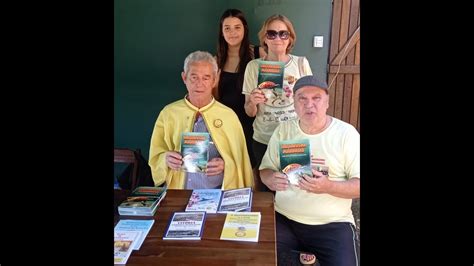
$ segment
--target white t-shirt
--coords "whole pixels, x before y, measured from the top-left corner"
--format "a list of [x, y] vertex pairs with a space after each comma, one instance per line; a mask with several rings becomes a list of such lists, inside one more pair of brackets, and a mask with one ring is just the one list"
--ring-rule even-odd
[[[313, 160], [317, 160], [318, 164], [329, 166], [329, 179], [333, 181], [344, 181], [352, 177], [356, 177], [360, 178], [360, 136], [356, 129], [351, 125], [336, 118], [332, 118], [332, 122], [323, 132], [313, 135], [308, 135], [301, 130], [298, 119], [282, 123], [275, 131], [271, 138], [259, 169], [270, 169], [274, 171], [281, 171], [280, 167], [279, 150], [279, 140], [302, 139], [306, 138], [310, 140], [310, 147]], [[346, 199], [326, 194], [317, 194], [304, 191], [295, 186], [290, 184], [286, 191], [277, 191], [275, 198], [275, 210], [290, 219], [301, 223], [310, 225], [325, 224], [333, 222], [350, 222], [354, 224], [354, 220], [351, 208], [352, 199]]]
[[[309, 63], [305, 57], [303, 61], [303, 68], [304, 72], [300, 74], [300, 70], [298, 64], [298, 56], [296, 56], [289, 54], [290, 60], [285, 66], [284, 75], [283, 88], [288, 87], [291, 92], [284, 102], [280, 101], [269, 101], [259, 104], [255, 120], [254, 119], [253, 126], [254, 132], [253, 139], [263, 144], [267, 144], [273, 132], [280, 122], [296, 119], [296, 115], [293, 103], [293, 87], [295, 83], [301, 76], [312, 75], [312, 72]], [[248, 63], [245, 71], [243, 87], [243, 94], [249, 95], [253, 89], [257, 88], [258, 74], [258, 69], [259, 63], [264, 59], [254, 59]]]

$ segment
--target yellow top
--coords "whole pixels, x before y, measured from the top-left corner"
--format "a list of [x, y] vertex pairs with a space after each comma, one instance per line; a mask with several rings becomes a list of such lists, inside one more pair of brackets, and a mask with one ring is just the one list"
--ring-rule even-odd
[[193, 123], [195, 119], [197, 112], [201, 113], [207, 128], [225, 164], [222, 189], [224, 190], [247, 187], [253, 187], [253, 175], [243, 130], [239, 120], [233, 110], [213, 99], [210, 104], [201, 108], [198, 108], [191, 104], [185, 97], [164, 107], [160, 113], [157, 120], [152, 134], [149, 155], [149, 163], [155, 185], [160, 185], [166, 181], [169, 189], [184, 189], [185, 181], [185, 171], [173, 170], [166, 165], [165, 154], [168, 151], [181, 152], [181, 134], [184, 132], [192, 132]]

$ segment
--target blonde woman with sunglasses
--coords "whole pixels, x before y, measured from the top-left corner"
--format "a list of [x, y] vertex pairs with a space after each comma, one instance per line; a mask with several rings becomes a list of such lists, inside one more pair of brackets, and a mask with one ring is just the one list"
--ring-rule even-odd
[[[243, 93], [245, 96], [245, 112], [250, 117], [255, 117], [253, 124], [254, 131], [252, 144], [257, 166], [259, 166], [267, 148], [268, 143], [272, 134], [277, 126], [284, 121], [296, 119], [295, 109], [293, 103], [293, 94], [292, 89], [296, 81], [301, 77], [307, 75], [313, 75], [309, 63], [305, 57], [301, 57], [290, 54], [290, 53], [296, 42], [296, 34], [293, 26], [290, 20], [286, 17], [282, 15], [273, 15], [266, 20], [258, 34], [261, 47], [263, 47], [267, 55], [262, 58], [252, 60], [247, 65], [244, 76]], [[260, 60], [285, 62], [283, 87], [284, 93], [284, 99], [276, 101], [273, 99], [268, 99], [258, 86], [258, 67]], [[263, 190], [270, 191], [266, 186], [261, 183], [257, 186]], [[260, 181], [259, 177], [256, 181]]]

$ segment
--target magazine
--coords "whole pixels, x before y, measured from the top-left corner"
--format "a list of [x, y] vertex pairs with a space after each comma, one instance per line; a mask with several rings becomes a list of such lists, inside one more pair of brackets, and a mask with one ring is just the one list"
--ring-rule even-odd
[[250, 212], [252, 203], [252, 196], [253, 194], [251, 188], [243, 188], [239, 189], [235, 189], [231, 190], [223, 191], [220, 202], [219, 207], [217, 213], [239, 212]]
[[136, 231], [141, 232], [141, 234], [139, 238], [135, 241], [134, 242], [133, 249], [135, 250], [139, 250], [150, 230], [155, 221], [156, 220], [120, 220], [116, 225], [114, 229], [114, 231]]
[[275, 61], [263, 61], [263, 60], [259, 62], [258, 71], [258, 88], [261, 89], [267, 99], [266, 104], [273, 106], [285, 106], [291, 103], [291, 89], [283, 87], [285, 62]]
[[200, 240], [202, 236], [206, 214], [206, 212], [174, 212], [171, 218], [165, 231], [164, 240]]
[[208, 213], [221, 213], [251, 211], [252, 197], [253, 194], [251, 188], [241, 188], [239, 189], [234, 189], [223, 191], [220, 189], [194, 189], [190, 197], [187, 205], [185, 211], [204, 211]]
[[279, 151], [280, 161], [280, 167], [281, 171], [287, 175], [290, 184], [297, 185], [300, 179], [304, 175], [312, 176], [311, 165], [311, 155], [310, 144], [309, 139], [299, 139], [297, 140], [290, 140], [280, 141]]
[[240, 212], [236, 213], [228, 213], [225, 220], [221, 234], [220, 239], [225, 240], [243, 241], [258, 242], [260, 225], [261, 220], [261, 216], [260, 212]]
[[208, 213], [216, 213], [219, 206], [222, 190], [220, 189], [194, 189], [190, 197], [187, 205], [185, 211], [204, 211]]
[[114, 264], [126, 264], [127, 261], [133, 249], [133, 245], [136, 240], [140, 237], [141, 232], [135, 231], [114, 231]]
[[183, 162], [182, 167], [183, 171], [196, 173], [197, 172], [206, 172], [209, 155], [208, 153], [209, 147], [210, 135], [206, 132], [182, 132], [181, 147], [181, 153]]

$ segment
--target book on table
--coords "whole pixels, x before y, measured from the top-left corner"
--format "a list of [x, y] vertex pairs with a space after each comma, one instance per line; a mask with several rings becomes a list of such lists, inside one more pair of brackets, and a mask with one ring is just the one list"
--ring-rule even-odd
[[279, 142], [279, 147], [280, 167], [281, 171], [287, 175], [290, 184], [297, 185], [300, 179], [305, 175], [312, 176], [311, 165], [311, 155], [310, 144], [309, 139], [299, 139], [295, 140], [285, 140]]
[[170, 219], [163, 238], [165, 240], [200, 240], [202, 236], [206, 216], [206, 212], [174, 212]]
[[208, 213], [216, 213], [219, 206], [220, 198], [221, 198], [222, 190], [220, 189], [194, 189], [192, 192], [187, 205], [185, 211], [204, 211]]
[[127, 261], [133, 249], [134, 242], [140, 237], [141, 232], [135, 231], [114, 231], [114, 264], [126, 264]]
[[181, 140], [181, 152], [183, 164], [182, 165], [182, 169], [183, 171], [195, 173], [198, 172], [204, 173], [206, 171], [209, 155], [209, 147], [210, 137], [209, 133], [205, 132], [183, 132]]
[[218, 213], [239, 212], [251, 212], [252, 198], [253, 193], [251, 188], [241, 188], [239, 189], [235, 189], [223, 191], [221, 197], [220, 203], [217, 211]]
[[239, 189], [234, 189], [222, 191], [221, 189], [194, 189], [188, 201], [185, 211], [205, 211], [208, 213], [221, 213], [245, 211], [251, 211], [252, 197], [253, 194], [251, 188], [241, 188]]
[[166, 185], [162, 187], [148, 187], [144, 186], [138, 187], [131, 193], [129, 197], [118, 206], [118, 211], [120, 215], [143, 216], [152, 216], [155, 214], [158, 207], [161, 201], [165, 198], [167, 190], [167, 186]]
[[234, 213], [227, 213], [221, 234], [220, 239], [223, 240], [241, 241], [258, 242], [261, 219], [261, 215], [260, 212], [238, 212]]
[[141, 233], [139, 238], [135, 241], [134, 242], [133, 249], [135, 250], [139, 250], [150, 230], [155, 221], [156, 220], [150, 219], [152, 220], [143, 220], [123, 219], [125, 220], [120, 220], [116, 225], [114, 229], [114, 231], [137, 231]]
[[258, 67], [258, 72], [257, 87], [261, 89], [267, 100], [265, 104], [273, 106], [286, 106], [292, 103], [291, 88], [283, 86], [284, 76], [285, 63], [277, 61], [268, 61], [260, 60]]

